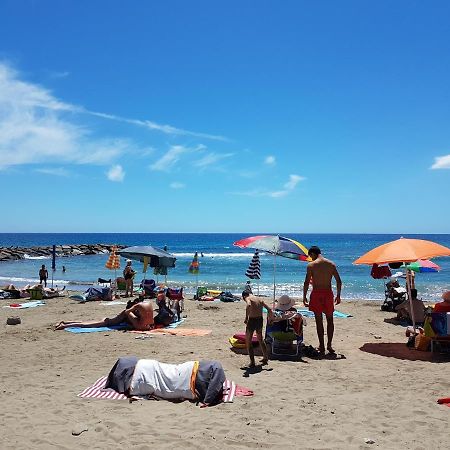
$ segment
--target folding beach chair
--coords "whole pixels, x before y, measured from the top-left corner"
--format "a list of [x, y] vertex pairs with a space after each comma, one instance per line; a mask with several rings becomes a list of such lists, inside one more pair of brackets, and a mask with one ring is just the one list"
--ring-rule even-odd
[[299, 319], [292, 320], [284, 320], [270, 324], [268, 323], [266, 327], [266, 331], [265, 340], [271, 351], [271, 354], [276, 356], [299, 357], [301, 356], [301, 348], [303, 341], [303, 334], [302, 327], [298, 327]]

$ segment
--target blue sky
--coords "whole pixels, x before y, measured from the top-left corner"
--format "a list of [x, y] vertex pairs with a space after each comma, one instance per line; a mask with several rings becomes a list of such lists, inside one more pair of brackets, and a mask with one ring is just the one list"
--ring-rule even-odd
[[0, 185], [3, 196], [3, 210], [0, 232], [301, 232], [450, 233], [450, 37], [448, 1], [324, 1], [320, 2], [284, 1], [213, 2], [209, 1], [36, 1], [6, 0], [0, 3]]

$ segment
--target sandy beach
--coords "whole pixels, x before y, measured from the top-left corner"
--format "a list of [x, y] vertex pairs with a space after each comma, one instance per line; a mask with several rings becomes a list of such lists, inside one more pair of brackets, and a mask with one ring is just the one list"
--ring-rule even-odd
[[[114, 314], [121, 309], [121, 305], [103, 305], [97, 302], [80, 304], [67, 298], [48, 299], [46, 306], [25, 310], [1, 309], [1, 326], [2, 433], [0, 439], [2, 449], [49, 448], [117, 448], [124, 446], [141, 449], [160, 448], [331, 448], [448, 448], [448, 424], [450, 409], [436, 403], [437, 398], [450, 395], [446, 365], [431, 360], [430, 354], [406, 349], [403, 327], [384, 322], [392, 313], [381, 312], [378, 302], [343, 302], [338, 310], [352, 314], [352, 318], [336, 319], [335, 349], [346, 358], [315, 360], [306, 357], [300, 362], [273, 361], [261, 372], [244, 377], [248, 357], [231, 351], [227, 338], [235, 332], [243, 329], [244, 304], [186, 302], [186, 328], [211, 328], [212, 334], [202, 337], [188, 337], [159, 335], [143, 340], [130, 333], [116, 331], [105, 333], [76, 334], [52, 330], [51, 326], [59, 320], [96, 318]], [[194, 359], [217, 359], [221, 361], [229, 378], [254, 391], [254, 398], [235, 398], [234, 403], [201, 409], [188, 402], [176, 404], [163, 401], [143, 401], [131, 404], [126, 401], [80, 399], [77, 394], [109, 371], [117, 357], [131, 355], [173, 363]], [[309, 318], [305, 333], [305, 344], [317, 345], [314, 322]], [[6, 317], [20, 315], [23, 324], [6, 326]], [[80, 428], [88, 430], [77, 436], [71, 434]], [[372, 439], [375, 444], [366, 444], [365, 439]]]

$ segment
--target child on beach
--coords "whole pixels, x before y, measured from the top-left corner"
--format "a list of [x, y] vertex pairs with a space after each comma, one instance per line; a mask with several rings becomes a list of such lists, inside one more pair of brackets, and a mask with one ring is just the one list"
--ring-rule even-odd
[[268, 357], [267, 348], [263, 338], [263, 307], [265, 307], [268, 312], [268, 318], [271, 322], [273, 318], [273, 313], [270, 307], [266, 305], [262, 298], [251, 295], [247, 290], [242, 293], [242, 297], [246, 304], [246, 315], [244, 323], [246, 324], [246, 346], [250, 359], [250, 363], [249, 367], [255, 367], [255, 363], [254, 350], [252, 344], [253, 333], [256, 332], [257, 338], [263, 354], [263, 358], [260, 363], [264, 365], [268, 364]]

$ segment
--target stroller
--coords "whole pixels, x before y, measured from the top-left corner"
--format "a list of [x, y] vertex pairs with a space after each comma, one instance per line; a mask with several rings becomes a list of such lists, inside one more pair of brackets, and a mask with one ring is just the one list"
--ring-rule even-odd
[[399, 284], [398, 280], [395, 278], [387, 282], [385, 286], [385, 298], [383, 303], [381, 306], [381, 311], [395, 311], [397, 306], [407, 299], [407, 290]]

